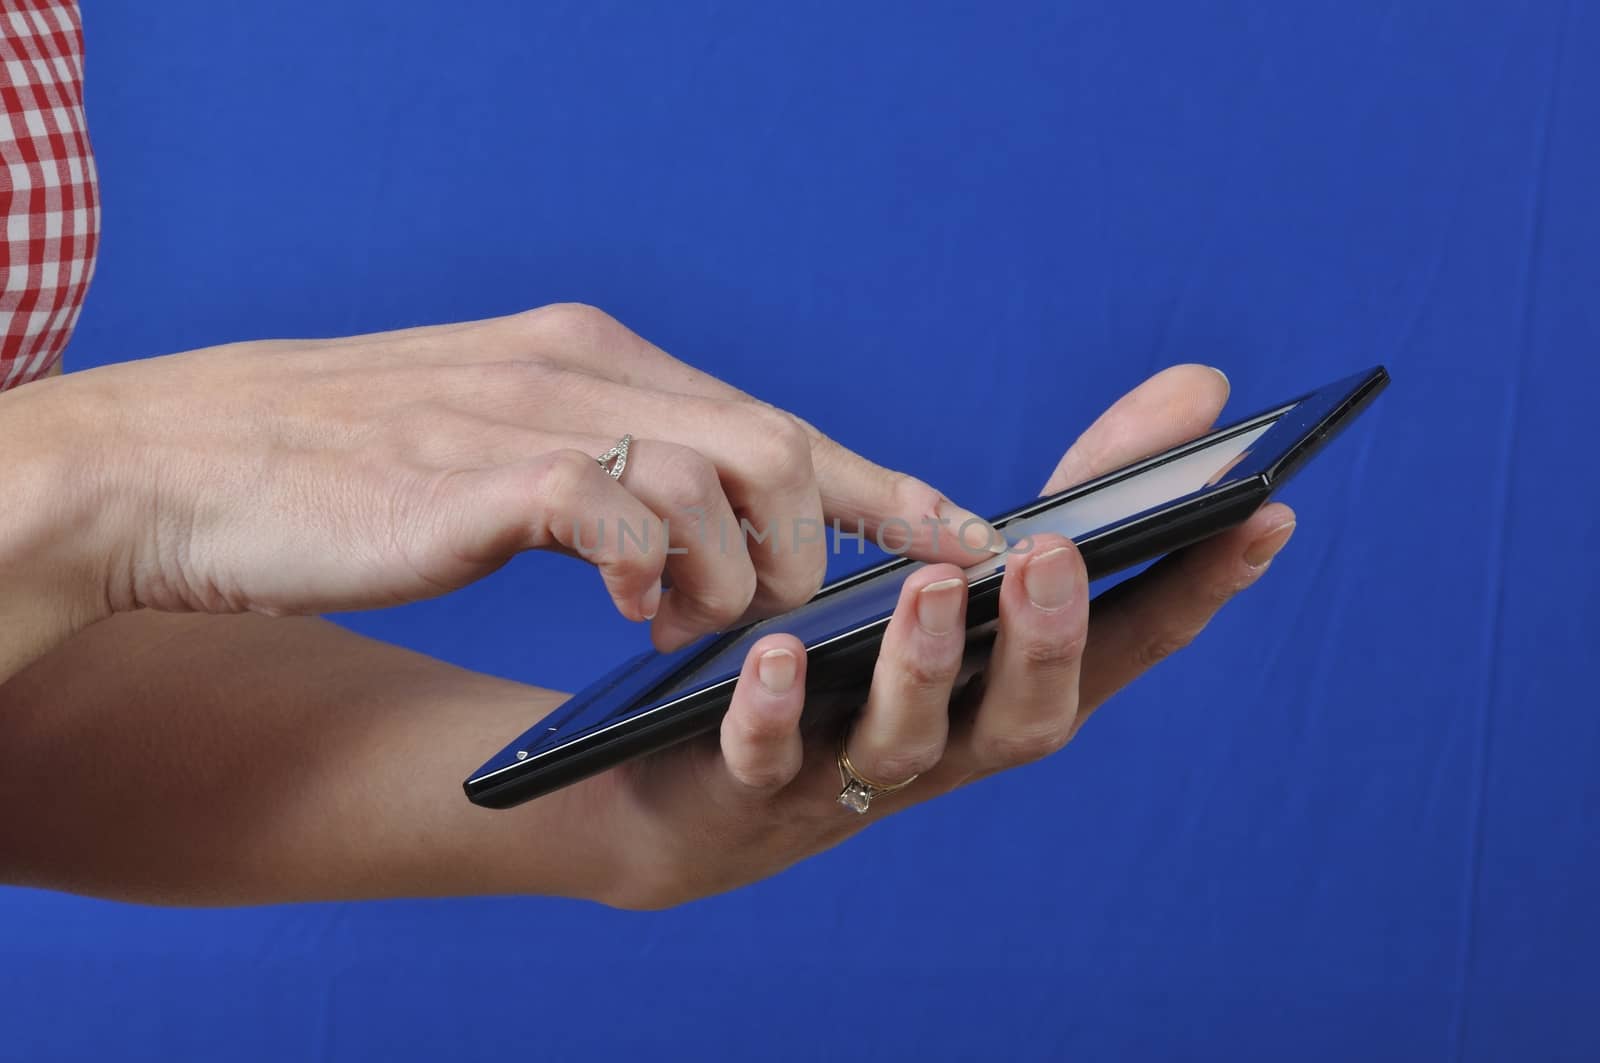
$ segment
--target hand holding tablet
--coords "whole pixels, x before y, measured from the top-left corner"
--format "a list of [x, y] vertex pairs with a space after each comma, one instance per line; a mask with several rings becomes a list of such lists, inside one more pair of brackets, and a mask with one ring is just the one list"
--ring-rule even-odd
[[[950, 578], [938, 565], [940, 580], [927, 580], [928, 564], [902, 558], [830, 584], [801, 607], [665, 654], [651, 652], [624, 663], [530, 728], [466, 780], [466, 792], [475, 803], [505, 808], [630, 760], [718, 728], [750, 663], [749, 651], [776, 634], [791, 637], [803, 644], [808, 723], [813, 730], [839, 729], [822, 708], [848, 703], [871, 680], [897, 605], [911, 583], [931, 583], [917, 593], [936, 596]], [[1030, 568], [1045, 562], [1058, 538], [1073, 540], [1092, 580], [1221, 533], [1248, 520], [1323, 444], [1353, 419], [1387, 385], [1387, 373], [1380, 367], [1336, 382], [1156, 455], [1004, 513], [990, 521], [1006, 539], [999, 552], [959, 574], [968, 586], [961, 619], [971, 641], [981, 640], [1003, 612], [1004, 573], [1026, 557]], [[863, 776], [841, 755], [841, 797], [849, 799], [854, 781], [861, 808], [870, 805], [871, 791], [893, 789], [902, 781]]]

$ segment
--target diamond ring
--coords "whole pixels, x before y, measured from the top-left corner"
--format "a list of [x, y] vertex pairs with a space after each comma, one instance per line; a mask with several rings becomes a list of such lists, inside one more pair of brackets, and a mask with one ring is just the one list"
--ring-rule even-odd
[[619, 481], [627, 462], [629, 449], [633, 437], [629, 434], [625, 434], [608, 450], [597, 456], [596, 460], [603, 470], [614, 480]]
[[839, 743], [837, 758], [842, 787], [837, 797], [837, 803], [858, 814], [868, 813], [872, 799], [902, 790], [920, 776], [916, 775], [892, 785], [885, 785], [866, 778], [854, 767], [849, 758], [846, 738]]

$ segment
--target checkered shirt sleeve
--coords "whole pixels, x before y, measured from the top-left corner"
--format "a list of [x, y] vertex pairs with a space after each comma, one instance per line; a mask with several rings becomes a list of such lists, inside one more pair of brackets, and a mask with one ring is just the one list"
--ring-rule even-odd
[[94, 166], [82, 104], [83, 53], [81, 25], [76, 3], [49, 0], [0, 0], [0, 215], [5, 224], [0, 291], [0, 391], [46, 374], [57, 362], [75, 324], [93, 272], [99, 232], [99, 208]]

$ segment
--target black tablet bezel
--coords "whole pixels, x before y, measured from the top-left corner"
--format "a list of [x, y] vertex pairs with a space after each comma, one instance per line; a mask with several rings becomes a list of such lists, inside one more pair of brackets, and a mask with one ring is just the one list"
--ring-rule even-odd
[[[1184, 445], [1045, 498], [1033, 500], [992, 520], [1000, 528], [1268, 422], [1275, 421], [1222, 481], [1090, 533], [1076, 541], [1092, 579], [1098, 579], [1208, 537], [1245, 520], [1388, 384], [1388, 374], [1381, 365], [1238, 421]], [[732, 676], [650, 705], [655, 696], [742, 631], [711, 636], [672, 654], [647, 653], [629, 661], [573, 697], [481, 767], [463, 785], [472, 802], [491, 808], [508, 808], [630, 759], [715, 728], [726, 710], [735, 680]], [[808, 647], [808, 694], [819, 677], [838, 683], [853, 681], [869, 670], [888, 618], [876, 618]], [[975, 629], [995, 620], [1002, 569], [973, 580], [969, 587], [967, 626]], [[559, 741], [563, 724], [602, 701], [630, 714], [587, 732]], [[892, 568], [916, 563], [899, 557], [833, 582], [818, 592], [818, 597], [838, 593]]]

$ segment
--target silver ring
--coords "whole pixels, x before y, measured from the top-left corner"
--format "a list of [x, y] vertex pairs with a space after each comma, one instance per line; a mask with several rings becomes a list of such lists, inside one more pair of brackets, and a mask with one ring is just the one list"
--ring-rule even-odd
[[891, 785], [882, 784], [864, 777], [851, 763], [846, 749], [847, 737], [839, 743], [837, 758], [842, 787], [836, 799], [838, 804], [858, 814], [867, 814], [873, 799], [896, 792], [908, 786], [920, 776], [914, 775], [901, 782]]
[[596, 457], [597, 462], [606, 473], [614, 480], [619, 481], [627, 462], [630, 445], [633, 437], [629, 434], [625, 434], [609, 449]]

